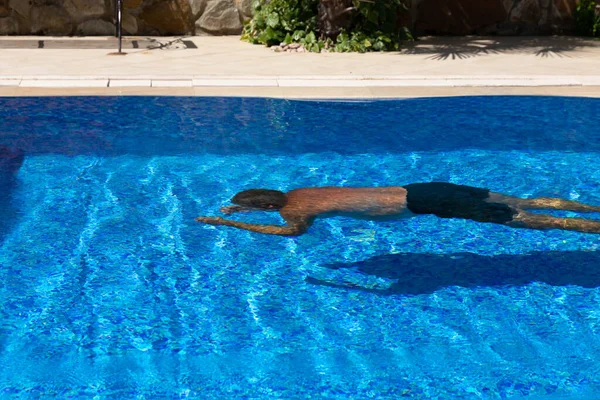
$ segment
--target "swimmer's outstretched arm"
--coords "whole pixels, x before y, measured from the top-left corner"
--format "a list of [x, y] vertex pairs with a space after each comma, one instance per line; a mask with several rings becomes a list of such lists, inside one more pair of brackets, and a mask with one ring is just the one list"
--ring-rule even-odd
[[194, 220], [198, 222], [214, 225], [224, 225], [259, 233], [286, 236], [297, 236], [305, 233], [308, 227], [308, 224], [304, 222], [300, 222], [290, 223], [290, 225], [281, 226], [273, 225], [252, 224], [236, 221], [224, 219], [220, 217], [198, 217]]

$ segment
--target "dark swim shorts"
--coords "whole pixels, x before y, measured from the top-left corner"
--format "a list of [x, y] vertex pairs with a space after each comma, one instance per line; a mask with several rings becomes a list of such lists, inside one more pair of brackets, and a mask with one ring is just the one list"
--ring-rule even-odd
[[432, 214], [442, 218], [457, 218], [468, 219], [480, 222], [490, 222], [502, 224], [512, 221], [513, 217], [517, 212], [508, 205], [500, 203], [491, 203], [486, 201], [489, 197], [489, 190], [474, 187], [438, 182], [410, 184], [403, 186], [407, 191], [407, 209], [416, 214]]

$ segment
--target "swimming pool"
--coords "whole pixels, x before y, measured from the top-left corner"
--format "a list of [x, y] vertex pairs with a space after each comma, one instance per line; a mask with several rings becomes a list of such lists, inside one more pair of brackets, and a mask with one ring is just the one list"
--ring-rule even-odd
[[[330, 102], [237, 98], [72, 97], [68, 98], [0, 98], [0, 145], [24, 152], [22, 167], [13, 173], [3, 168], [0, 245], [0, 397], [87, 396], [105, 398], [418, 398], [597, 398], [600, 394], [600, 236], [573, 232], [519, 230], [497, 225], [424, 216], [403, 221], [373, 222], [340, 218], [317, 221], [304, 236], [293, 238], [262, 235], [224, 227], [203, 226], [193, 221], [197, 215], [216, 215], [236, 192], [253, 187], [287, 190], [309, 186], [384, 186], [436, 180], [483, 187], [521, 197], [545, 196], [562, 197], [600, 205], [600, 99], [545, 97], [465, 97], [357, 102]], [[280, 223], [276, 214], [242, 214], [239, 219], [260, 223]]]

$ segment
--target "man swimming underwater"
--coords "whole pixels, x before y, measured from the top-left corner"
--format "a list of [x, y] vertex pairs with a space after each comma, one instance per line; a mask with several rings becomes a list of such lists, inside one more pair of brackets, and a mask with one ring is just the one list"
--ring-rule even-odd
[[582, 212], [600, 212], [600, 206], [591, 206], [573, 201], [555, 198], [541, 198], [523, 199], [492, 192], [486, 189], [440, 182], [410, 184], [403, 186], [370, 188], [319, 187], [298, 189], [285, 193], [276, 190], [258, 189], [246, 190], [235, 195], [231, 201], [236, 205], [221, 208], [221, 212], [228, 214], [245, 211], [278, 211], [286, 222], [285, 226], [253, 224], [224, 219], [220, 217], [197, 217], [196, 221], [212, 225], [223, 225], [260, 233], [277, 235], [294, 236], [304, 234], [317, 217], [338, 216], [342, 215], [371, 220], [410, 217], [420, 214], [431, 214], [443, 218], [457, 218], [473, 220], [479, 222], [500, 224], [515, 228], [548, 229], [570, 230], [589, 233], [600, 233], [600, 220], [595, 220], [576, 218], [561, 218], [543, 214], [529, 213], [526, 209], [541, 209], [564, 210]]

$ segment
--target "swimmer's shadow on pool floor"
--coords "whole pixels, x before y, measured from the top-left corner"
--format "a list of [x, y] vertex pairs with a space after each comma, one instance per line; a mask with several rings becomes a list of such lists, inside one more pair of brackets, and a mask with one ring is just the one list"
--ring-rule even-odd
[[507, 255], [485, 256], [471, 253], [437, 254], [402, 253], [377, 256], [360, 262], [326, 264], [322, 266], [331, 269], [355, 269], [361, 273], [396, 280], [388, 289], [377, 289], [361, 287], [353, 284], [341, 284], [309, 277], [305, 281], [311, 284], [369, 292], [384, 295], [404, 294], [408, 295], [429, 294], [446, 287], [457, 286], [468, 288], [486, 286], [490, 287], [515, 286], [522, 286], [535, 282], [542, 282], [554, 286], [564, 286], [573, 285], [588, 288], [600, 287], [600, 251], [571, 251], [565, 252], [549, 251], [547, 252], [536, 252], [520, 255]]
[[23, 152], [19, 150], [14, 150], [7, 146], [0, 145], [0, 245], [5, 236], [12, 228], [18, 216], [18, 209], [13, 204], [12, 196], [13, 192], [18, 185], [16, 175], [22, 165], [24, 158]]

